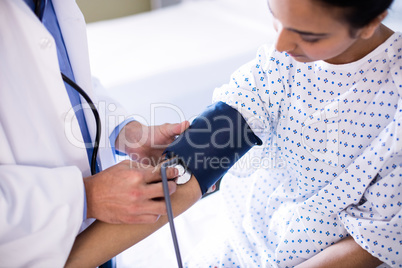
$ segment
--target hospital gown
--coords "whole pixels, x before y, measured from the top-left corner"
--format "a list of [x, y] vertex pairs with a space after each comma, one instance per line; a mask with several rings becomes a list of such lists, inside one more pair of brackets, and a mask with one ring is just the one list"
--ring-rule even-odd
[[383, 267], [402, 267], [402, 140], [402, 37], [402, 33], [395, 33], [385, 42], [363, 58], [355, 62], [339, 65], [334, 65], [321, 61], [306, 63], [295, 62], [289, 55], [264, 46], [258, 51], [257, 58], [234, 73], [229, 84], [215, 90], [213, 100], [225, 102], [238, 110], [248, 122], [252, 129], [265, 142], [262, 148], [254, 148], [239, 161], [222, 180], [221, 191], [224, 204], [223, 217], [224, 224], [219, 237], [207, 238], [187, 257], [186, 267], [292, 267], [306, 260], [350, 234], [359, 245], [384, 262]]

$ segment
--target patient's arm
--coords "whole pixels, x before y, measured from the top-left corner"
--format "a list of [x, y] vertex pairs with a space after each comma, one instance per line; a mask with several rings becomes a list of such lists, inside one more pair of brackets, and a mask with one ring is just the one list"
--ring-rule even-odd
[[[173, 211], [176, 216], [183, 212], [197, 201], [219, 179], [225, 174], [235, 162], [255, 145], [261, 145], [262, 141], [254, 133], [244, 118], [237, 110], [222, 102], [217, 102], [207, 107], [205, 111], [192, 122], [191, 127], [179, 136], [164, 152], [167, 157], [171, 158], [175, 157], [192, 172], [193, 176], [190, 181], [183, 185], [177, 187], [176, 191], [171, 197]], [[163, 216], [155, 224], [139, 225], [112, 225], [100, 222], [96, 222], [78, 236], [66, 264], [67, 267], [94, 267], [101, 264], [122, 251], [140, 241], [164, 225], [167, 221], [167, 217]]]
[[[109, 224], [98, 221], [94, 223], [77, 237], [65, 267], [95, 267], [100, 265], [119, 253], [130, 247], [148, 236], [168, 222], [167, 216], [161, 216], [159, 220], [154, 224], [126, 225], [117, 225]], [[174, 216], [181, 214], [201, 198], [201, 193], [199, 185], [194, 176], [185, 184], [178, 186], [176, 192], [171, 196], [171, 200]]]
[[327, 248], [320, 253], [311, 258], [299, 265], [294, 268], [341, 268], [345, 267], [362, 268], [374, 268], [380, 265], [382, 262], [378, 259], [373, 256], [357, 244], [352, 237], [348, 237]]

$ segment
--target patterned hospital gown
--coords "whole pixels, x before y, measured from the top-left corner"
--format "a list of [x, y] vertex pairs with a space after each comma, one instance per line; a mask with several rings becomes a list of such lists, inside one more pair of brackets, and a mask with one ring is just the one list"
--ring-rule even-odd
[[186, 267], [292, 267], [302, 262], [349, 235], [366, 250], [384, 262], [383, 267], [402, 267], [402, 118], [402, 33], [395, 33], [388, 40], [362, 59], [348, 64], [334, 65], [321, 61], [306, 63], [296, 62], [288, 55], [265, 46], [260, 49], [255, 60], [244, 66], [234, 73], [229, 84], [215, 90], [213, 101], [222, 101], [239, 110], [254, 131], [264, 142], [264, 147], [254, 148], [239, 161], [222, 180], [221, 188], [224, 204], [225, 229], [220, 230], [221, 237], [204, 240], [188, 259]]

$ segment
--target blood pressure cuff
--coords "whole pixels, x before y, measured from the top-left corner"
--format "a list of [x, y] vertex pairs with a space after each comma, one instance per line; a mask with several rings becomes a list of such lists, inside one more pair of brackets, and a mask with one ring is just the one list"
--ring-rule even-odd
[[178, 137], [164, 152], [168, 158], [174, 157], [178, 157], [182, 165], [189, 169], [196, 178], [203, 194], [231, 168], [239, 158], [249, 151], [255, 145], [262, 145], [262, 141], [255, 135], [243, 117], [237, 110], [222, 102], [217, 102], [207, 107], [205, 111], [193, 121], [189, 128]]

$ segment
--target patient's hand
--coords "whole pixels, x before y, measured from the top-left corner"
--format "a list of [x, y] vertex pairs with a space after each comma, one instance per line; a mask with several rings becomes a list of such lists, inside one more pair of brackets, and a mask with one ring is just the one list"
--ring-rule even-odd
[[189, 122], [185, 121], [181, 123], [173, 124], [165, 124], [157, 126], [146, 126], [136, 121], [133, 121], [126, 125], [119, 134], [116, 140], [115, 145], [116, 149], [127, 154], [132, 159], [141, 162], [141, 163], [155, 166], [160, 162], [162, 154], [167, 146], [174, 141], [175, 137], [183, 132], [189, 127]]
[[342, 268], [346, 267], [361, 268], [374, 268], [382, 264], [382, 261], [373, 256], [356, 243], [354, 239], [350, 236], [345, 238], [330, 246], [311, 258], [300, 264], [294, 267], [297, 268]]

